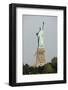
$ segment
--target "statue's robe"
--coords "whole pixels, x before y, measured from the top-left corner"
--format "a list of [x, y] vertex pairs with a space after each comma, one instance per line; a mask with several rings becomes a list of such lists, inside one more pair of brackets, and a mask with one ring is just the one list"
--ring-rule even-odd
[[42, 30], [40, 30], [38, 34], [38, 47], [40, 48], [44, 48], [45, 44], [44, 46], [44, 31]]

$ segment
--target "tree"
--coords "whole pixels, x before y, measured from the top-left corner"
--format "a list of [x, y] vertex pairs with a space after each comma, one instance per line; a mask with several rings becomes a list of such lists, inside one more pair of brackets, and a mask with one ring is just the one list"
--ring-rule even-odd
[[43, 71], [43, 73], [54, 73], [54, 70], [51, 64], [52, 63], [49, 63], [45, 64]]
[[55, 72], [57, 72], [57, 57], [54, 57], [51, 62], [53, 69], [54, 67]]
[[23, 74], [29, 74], [29, 66], [30, 65], [27, 64], [23, 65]]

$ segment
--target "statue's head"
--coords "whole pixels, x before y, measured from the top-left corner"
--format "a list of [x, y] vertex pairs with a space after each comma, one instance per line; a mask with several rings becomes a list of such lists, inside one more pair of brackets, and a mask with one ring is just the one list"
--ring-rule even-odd
[[41, 27], [39, 27], [39, 32], [41, 29]]
[[44, 26], [44, 22], [43, 20], [43, 24]]
[[43, 31], [44, 29], [44, 22], [43, 20], [42, 29]]

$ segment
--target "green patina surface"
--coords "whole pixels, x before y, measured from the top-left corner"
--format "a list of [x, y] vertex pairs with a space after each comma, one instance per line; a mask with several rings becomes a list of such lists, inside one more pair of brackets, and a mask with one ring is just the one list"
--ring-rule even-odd
[[44, 40], [44, 31], [42, 30], [41, 29], [38, 35], [39, 41], [39, 48], [44, 48], [45, 45]]

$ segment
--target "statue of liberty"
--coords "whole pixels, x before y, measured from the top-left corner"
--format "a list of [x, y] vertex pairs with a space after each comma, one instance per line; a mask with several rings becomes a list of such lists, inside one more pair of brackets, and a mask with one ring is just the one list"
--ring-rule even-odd
[[44, 21], [42, 27], [42, 29], [40, 26], [39, 31], [40, 32], [36, 33], [38, 40], [38, 48], [44, 48], [45, 44], [44, 46]]
[[43, 66], [45, 63], [45, 49], [44, 36], [44, 23], [43, 21], [42, 27], [39, 28], [39, 31], [40, 32], [36, 33], [38, 41], [38, 45], [36, 57], [36, 66], [38, 67], [39, 66]]

